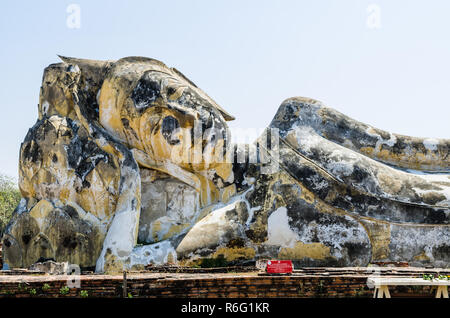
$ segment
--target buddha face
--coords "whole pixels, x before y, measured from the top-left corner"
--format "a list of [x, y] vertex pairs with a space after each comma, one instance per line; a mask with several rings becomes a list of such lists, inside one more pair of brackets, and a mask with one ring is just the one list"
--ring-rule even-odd
[[180, 73], [174, 69], [169, 68], [160, 62], [151, 59], [137, 58], [126, 58], [115, 62], [102, 85], [99, 95], [99, 113], [100, 123], [112, 134], [130, 147], [136, 149], [147, 156], [147, 167], [150, 160], [157, 166], [172, 163], [183, 169], [194, 173], [207, 171], [218, 176], [224, 180], [228, 179], [231, 173], [232, 167], [227, 157], [230, 147], [229, 131], [225, 120], [233, 119], [208, 96]]

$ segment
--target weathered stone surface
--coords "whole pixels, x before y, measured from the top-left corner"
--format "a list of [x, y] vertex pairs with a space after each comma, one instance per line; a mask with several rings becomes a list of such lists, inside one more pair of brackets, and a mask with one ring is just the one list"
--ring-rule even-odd
[[200, 205], [200, 200], [198, 192], [192, 187], [174, 178], [154, 170], [145, 169], [141, 169], [142, 198], [138, 241], [144, 243], [155, 243], [164, 240], [181, 233], [185, 230], [199, 217]]
[[114, 61], [93, 61], [61, 57], [65, 63], [53, 64], [45, 69], [40, 96], [38, 121], [29, 131], [21, 147], [19, 167], [20, 177], [19, 183], [23, 198], [16, 210], [3, 238], [4, 262], [9, 267], [28, 267], [42, 258], [68, 262], [109, 272], [140, 268], [151, 263], [196, 262], [204, 258], [220, 258], [233, 263], [269, 258], [292, 259], [297, 266], [364, 266], [371, 262], [405, 261], [411, 264], [447, 267], [450, 263], [449, 241], [450, 185], [450, 141], [444, 139], [416, 138], [392, 134], [356, 121], [312, 99], [297, 97], [284, 101], [264, 134], [251, 145], [231, 145], [227, 121], [233, 118], [179, 71], [153, 59], [130, 57]]
[[244, 236], [245, 225], [248, 219], [249, 214], [247, 209], [247, 205], [243, 200], [239, 200], [224, 207], [213, 211], [197, 223], [184, 238], [178, 246], [176, 250], [177, 254], [182, 258], [191, 257], [195, 257], [195, 253], [200, 250], [203, 255], [207, 255], [214, 252], [218, 247], [225, 246], [232, 240], [240, 238]]
[[69, 266], [68, 262], [62, 262], [60, 263], [49, 260], [48, 261], [40, 262], [32, 264], [29, 269], [33, 271], [37, 271], [53, 275], [64, 275], [68, 274], [68, 270]]

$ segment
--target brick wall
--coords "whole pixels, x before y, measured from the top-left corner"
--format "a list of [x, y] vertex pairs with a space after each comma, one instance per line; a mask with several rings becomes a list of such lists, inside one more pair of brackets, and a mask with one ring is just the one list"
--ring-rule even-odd
[[[127, 292], [134, 297], [188, 297], [192, 298], [227, 297], [372, 297], [374, 289], [369, 289], [366, 284], [367, 275], [360, 275], [350, 276], [340, 275], [320, 276], [316, 275], [268, 276], [258, 276], [257, 273], [247, 274], [163, 274], [149, 273], [147, 274], [129, 274], [127, 281]], [[60, 289], [67, 285], [67, 276], [33, 275], [0, 275], [0, 297], [81, 297], [81, 291], [87, 291], [89, 297], [122, 297], [123, 276], [94, 275], [81, 275], [81, 287], [70, 289], [68, 294], [64, 296]], [[400, 286], [390, 289], [391, 297], [434, 297], [434, 291], [429, 287]]]

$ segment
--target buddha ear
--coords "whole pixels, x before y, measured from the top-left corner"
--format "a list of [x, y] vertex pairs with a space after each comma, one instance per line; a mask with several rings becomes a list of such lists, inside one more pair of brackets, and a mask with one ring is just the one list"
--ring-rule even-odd
[[83, 59], [68, 57], [57, 55], [64, 63], [72, 65], [77, 65], [81, 72], [81, 74], [84, 78], [89, 80], [90, 84], [95, 86], [100, 87], [105, 77], [107, 72], [114, 61], [106, 61]]

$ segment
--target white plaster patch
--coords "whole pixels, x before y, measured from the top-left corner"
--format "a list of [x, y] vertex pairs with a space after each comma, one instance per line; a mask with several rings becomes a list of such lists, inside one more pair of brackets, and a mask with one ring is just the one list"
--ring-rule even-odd
[[423, 176], [423, 175], [427, 175], [427, 173], [423, 171], [419, 170], [411, 169], [405, 169], [405, 172], [412, 174]]
[[311, 154], [312, 153], [311, 149], [315, 147], [321, 142], [325, 139], [323, 138], [316, 133], [311, 127], [295, 126], [294, 125], [293, 129], [300, 149], [306, 152]]
[[353, 172], [355, 163], [358, 161], [358, 157], [352, 153], [347, 151], [345, 153], [340, 149], [335, 149], [329, 157], [330, 160], [326, 163], [326, 167], [334, 176], [338, 177], [345, 176], [343, 177], [350, 176]]
[[437, 149], [437, 145], [439, 144], [439, 140], [431, 138], [427, 139], [426, 138], [423, 142], [423, 144], [427, 150], [432, 151], [436, 151]]
[[20, 214], [24, 212], [25, 212], [29, 211], [27, 209], [27, 200], [25, 198], [21, 198], [21, 199], [16, 209], [17, 213]]
[[232, 222], [232, 220], [228, 220], [226, 217], [226, 212], [232, 210], [234, 210], [238, 201], [235, 201], [235, 202], [213, 211], [207, 216], [202, 220], [202, 224], [218, 224], [220, 229], [225, 228], [228, 223]]
[[437, 205], [442, 206], [450, 206], [450, 186], [449, 175], [440, 173], [433, 174], [425, 173], [413, 173], [418, 175], [417, 177], [422, 179], [433, 186], [433, 188], [429, 190], [425, 190], [418, 187], [411, 188], [419, 195], [423, 195], [430, 192], [434, 192], [442, 195], [446, 197], [446, 199], [437, 203]]
[[96, 100], [98, 105], [99, 105], [99, 101], [101, 92], [101, 88], [100, 88], [97, 93], [96, 96]]
[[390, 134], [390, 139], [386, 141], [384, 139], [382, 143], [388, 145], [388, 146], [393, 147], [397, 141], [397, 140], [396, 136], [391, 133]]
[[283, 247], [288, 247], [292, 248], [299, 239], [297, 234], [293, 231], [289, 225], [289, 219], [286, 207], [280, 207], [271, 214], [268, 219], [268, 239], [265, 244], [272, 245], [277, 245]]
[[253, 185], [256, 181], [256, 180], [254, 177], [250, 177], [244, 176], [244, 179], [242, 183], [244, 185]]
[[135, 247], [130, 255], [130, 267], [137, 265], [146, 265], [150, 264], [161, 265], [167, 263], [169, 259], [169, 256], [171, 256], [173, 261], [177, 261], [177, 254], [170, 241], [164, 241], [149, 245]]
[[393, 147], [397, 141], [397, 139], [395, 135], [391, 133], [390, 134], [390, 138], [389, 140], [385, 140], [377, 133], [375, 131], [373, 127], [369, 127], [366, 129], [366, 133], [369, 135], [378, 139], [374, 148], [375, 148], [376, 151], [380, 151], [381, 149], [381, 145], [385, 144], [391, 147]]
[[[249, 209], [248, 210], [248, 217], [246, 223], [246, 224], [247, 229], [250, 225], [251, 220], [252, 221], [254, 214], [255, 211], [259, 211], [261, 208], [261, 206], [256, 206], [258, 207], [253, 207]], [[249, 202], [245, 202], [246, 204]], [[249, 205], [250, 204], [248, 204], [247, 209]]]
[[80, 67], [79, 69], [78, 65], [69, 65], [68, 71], [71, 72], [75, 73], [79, 73], [80, 71]]
[[112, 254], [122, 260], [129, 256], [132, 251], [135, 244], [135, 235], [134, 235], [139, 216], [136, 211], [125, 211], [120, 213], [115, 214], [110, 227], [105, 238], [101, 254], [97, 261], [96, 268], [96, 272], [103, 272], [105, 263], [106, 252], [109, 248]]
[[393, 224], [395, 225], [391, 225], [391, 241], [393, 249], [391, 256], [394, 261], [407, 259], [411, 259], [415, 256], [422, 252], [438, 267], [446, 267], [448, 263], [447, 263], [442, 260], [436, 261], [433, 251], [437, 248], [447, 245], [450, 240], [450, 231], [448, 226], [419, 226], [421, 225], [413, 226], [402, 226]]
[[420, 196], [426, 195], [428, 193], [434, 193], [443, 195], [446, 199], [445, 199], [442, 201], [436, 203], [436, 205], [450, 207], [450, 187], [444, 187], [440, 190], [425, 190], [417, 188], [411, 188]]
[[49, 103], [48, 101], [44, 101], [42, 104], [42, 111], [43, 115], [46, 115], [48, 111], [49, 107]]

